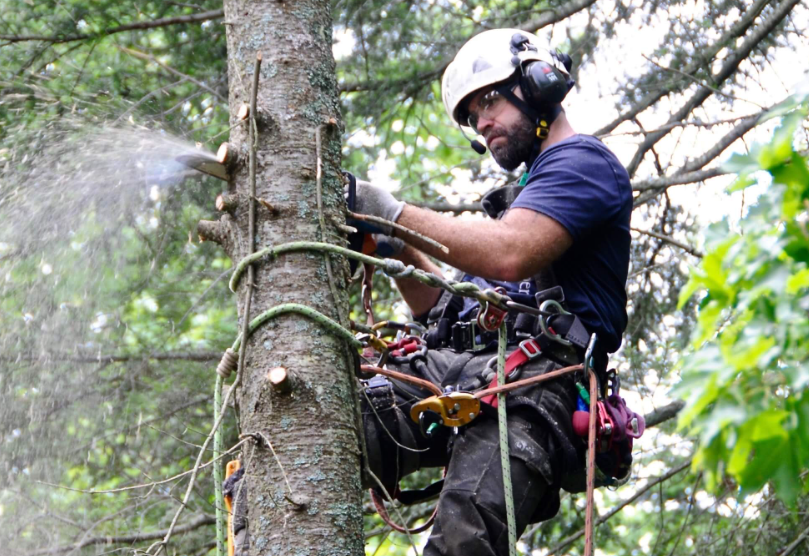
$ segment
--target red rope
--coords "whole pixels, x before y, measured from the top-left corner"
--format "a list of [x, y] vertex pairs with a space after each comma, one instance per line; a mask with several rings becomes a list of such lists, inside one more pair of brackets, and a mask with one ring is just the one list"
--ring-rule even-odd
[[409, 529], [394, 522], [390, 517], [384, 505], [384, 501], [374, 489], [370, 489], [370, 495], [377, 512], [386, 524], [396, 531], [401, 533], [410, 534], [418, 534], [428, 529], [433, 525], [438, 509], [438, 504], [437, 504], [428, 520], [423, 524], [413, 529]]
[[560, 369], [544, 374], [512, 382], [502, 385], [475, 392], [474, 397], [480, 399], [487, 396], [503, 392], [507, 392], [531, 385], [554, 379], [566, 374], [583, 370], [583, 364], [578, 364]]
[[593, 534], [594, 487], [595, 485], [595, 451], [597, 406], [598, 392], [597, 381], [595, 372], [591, 369], [589, 373], [590, 409], [588, 435], [587, 470], [586, 493], [585, 536], [584, 556], [592, 556], [594, 539]]

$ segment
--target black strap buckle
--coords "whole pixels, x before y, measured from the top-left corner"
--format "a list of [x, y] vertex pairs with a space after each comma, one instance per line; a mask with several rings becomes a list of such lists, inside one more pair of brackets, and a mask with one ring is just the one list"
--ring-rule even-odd
[[378, 411], [382, 410], [386, 410], [396, 405], [394, 396], [393, 385], [389, 379], [381, 375], [376, 375], [364, 382], [365, 388], [365, 392], [374, 409]]
[[[475, 352], [480, 351], [486, 348], [488, 343], [483, 337], [484, 331], [472, 320], [467, 322], [458, 322], [453, 325], [451, 334], [452, 348], [459, 353], [469, 350]], [[481, 335], [481, 342], [479, 343], [477, 337]]]
[[539, 292], [535, 294], [535, 299], [538, 307], [540, 307], [545, 301], [550, 300], [556, 301], [560, 304], [564, 304], [565, 300], [565, 296], [562, 287], [557, 285]]

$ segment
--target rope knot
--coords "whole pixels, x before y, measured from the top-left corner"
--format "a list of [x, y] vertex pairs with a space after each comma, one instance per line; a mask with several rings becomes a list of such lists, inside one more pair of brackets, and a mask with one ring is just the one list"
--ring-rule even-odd
[[411, 276], [415, 271], [415, 267], [412, 265], [406, 265], [400, 261], [395, 259], [385, 259], [385, 273], [394, 278], [406, 278]]
[[238, 363], [238, 355], [229, 347], [224, 353], [215, 371], [224, 379], [226, 379], [237, 369]]
[[385, 259], [385, 273], [392, 278], [410, 278], [417, 269], [412, 264], [406, 265], [401, 261], [397, 261], [396, 259]]

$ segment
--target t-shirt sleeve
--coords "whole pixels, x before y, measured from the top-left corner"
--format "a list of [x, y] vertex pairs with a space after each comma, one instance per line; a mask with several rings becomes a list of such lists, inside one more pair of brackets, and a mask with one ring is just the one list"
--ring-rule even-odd
[[606, 222], [616, 217], [622, 209], [622, 198], [615, 166], [596, 147], [585, 144], [578, 144], [552, 150], [535, 167], [523, 189], [512, 204], [510, 208], [527, 208], [551, 217], [565, 227], [575, 241], [583, 238]]

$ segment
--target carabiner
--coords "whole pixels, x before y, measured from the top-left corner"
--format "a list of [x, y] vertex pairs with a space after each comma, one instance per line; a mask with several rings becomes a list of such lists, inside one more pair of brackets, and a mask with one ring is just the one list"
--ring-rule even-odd
[[481, 300], [476, 321], [478, 325], [485, 330], [491, 332], [497, 331], [500, 327], [508, 314], [508, 310], [498, 306], [494, 296], [505, 297], [506, 290], [502, 287], [498, 287], [493, 290], [485, 290], [483, 293], [487, 300]]
[[[571, 342], [563, 338], [554, 332], [550, 330], [547, 322], [548, 318], [544, 316], [539, 316], [538, 319], [542, 332], [551, 340], [566, 346], [572, 346]], [[570, 313], [563, 309], [560, 303], [552, 299], [548, 299], [542, 303], [539, 309], [541, 314], [550, 313], [554, 314], [554, 312], [549, 310], [551, 308], [556, 309], [555, 314], [560, 315], [566, 315]]]

